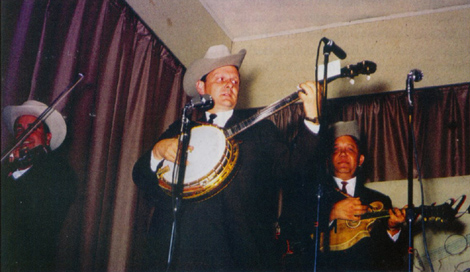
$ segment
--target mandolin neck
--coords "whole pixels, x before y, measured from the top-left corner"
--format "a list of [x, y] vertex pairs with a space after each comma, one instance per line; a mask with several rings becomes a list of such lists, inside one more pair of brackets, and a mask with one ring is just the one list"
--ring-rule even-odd
[[361, 220], [369, 219], [373, 219], [386, 218], [390, 217], [388, 209], [387, 211], [383, 211], [371, 212], [366, 213], [362, 215], [361, 216]]
[[224, 130], [225, 136], [229, 139], [249, 128], [259, 122], [275, 113], [280, 110], [294, 103], [299, 100], [298, 91], [296, 91], [288, 96], [260, 110], [255, 114], [249, 118], [231, 127]]
[[[386, 218], [390, 217], [389, 211], [387, 210], [383, 210], [379, 211], [373, 212], [368, 212], [362, 215], [361, 216], [361, 220], [369, 219], [373, 219]], [[419, 206], [418, 208], [414, 208], [414, 213], [418, 213], [422, 210], [421, 209]]]

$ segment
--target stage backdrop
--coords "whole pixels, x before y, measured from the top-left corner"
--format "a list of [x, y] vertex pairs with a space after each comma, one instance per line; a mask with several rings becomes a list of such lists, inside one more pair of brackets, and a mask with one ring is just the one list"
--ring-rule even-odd
[[[423, 178], [433, 178], [470, 175], [470, 83], [463, 83], [458, 85], [432, 87], [414, 90], [412, 98], [414, 102], [413, 115], [414, 119], [413, 124], [414, 135], [416, 142], [417, 156]], [[391, 92], [332, 99], [327, 102], [328, 107], [327, 114], [330, 123], [340, 121], [357, 120], [362, 134], [365, 139], [366, 159], [365, 172], [368, 182], [406, 179], [408, 174], [408, 136], [409, 132], [407, 92], [403, 91]], [[286, 140], [291, 142], [297, 133], [298, 123], [303, 115], [303, 109], [301, 104], [296, 104], [269, 117], [281, 130]], [[245, 110], [246, 117], [253, 114], [257, 109]], [[415, 164], [414, 177], [418, 177]]]
[[[80, 182], [77, 197], [64, 228], [59, 253], [60, 269], [74, 271], [111, 271], [138, 270], [141, 266], [141, 250], [145, 243], [145, 224], [151, 210], [131, 180], [132, 165], [142, 153], [153, 145], [157, 136], [174, 120], [178, 118], [187, 98], [181, 88], [181, 83], [184, 67], [122, 0], [38, 1], [5, 1], [8, 18], [2, 18], [2, 71], [2, 110], [6, 105], [19, 104], [30, 98], [49, 104], [82, 72], [85, 80], [57, 107], [66, 118], [69, 131], [66, 140], [58, 151], [68, 159], [78, 175]], [[470, 144], [469, 83], [415, 90], [414, 124], [418, 157], [424, 178], [470, 175]], [[368, 167], [367, 177], [370, 182], [403, 179], [407, 174], [407, 119], [406, 92], [398, 92], [330, 100], [332, 121], [357, 119], [367, 139]], [[286, 139], [291, 140], [296, 135], [297, 123], [302, 115], [301, 106], [297, 104], [270, 117], [282, 130]], [[2, 136], [2, 150], [9, 144]]]

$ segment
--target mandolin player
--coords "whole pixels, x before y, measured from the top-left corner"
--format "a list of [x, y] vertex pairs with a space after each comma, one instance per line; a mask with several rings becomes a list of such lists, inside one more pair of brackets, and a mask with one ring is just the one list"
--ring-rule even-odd
[[[315, 173], [302, 163], [308, 162], [314, 152], [306, 147], [306, 143], [298, 144], [305, 152], [302, 161], [298, 160], [301, 174], [298, 176], [305, 181], [297, 187], [303, 188], [303, 192], [295, 194], [296, 203], [290, 206], [301, 208], [288, 210], [296, 215], [287, 220], [294, 231], [290, 231], [291, 238], [299, 244], [293, 255], [302, 255], [290, 259], [290, 265], [297, 270], [299, 265], [308, 270], [315, 266], [321, 271], [401, 271], [406, 270], [407, 259], [407, 239], [406, 228], [402, 228], [405, 219], [405, 209], [393, 208], [390, 198], [382, 193], [365, 187], [361, 172], [365, 158], [362, 148], [359, 129], [356, 121], [336, 122], [330, 126], [325, 136], [325, 145], [319, 145], [323, 149], [327, 163], [327, 170], [321, 183], [322, 194], [317, 194], [316, 185], [308, 182]], [[388, 216], [384, 218], [375, 218], [363, 220], [361, 215], [380, 210], [389, 210]], [[320, 237], [319, 245], [314, 247], [315, 226], [318, 226]], [[315, 218], [316, 213], [319, 202], [319, 217]], [[320, 195], [319, 201], [313, 196]], [[292, 220], [293, 217], [301, 219]]]

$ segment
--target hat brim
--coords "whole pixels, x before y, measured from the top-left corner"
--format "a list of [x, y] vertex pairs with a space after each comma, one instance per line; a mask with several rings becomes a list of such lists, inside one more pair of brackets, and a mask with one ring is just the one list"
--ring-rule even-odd
[[199, 95], [196, 88], [196, 82], [202, 78], [205, 75], [218, 68], [225, 66], [234, 66], [239, 69], [241, 65], [246, 54], [246, 50], [242, 48], [239, 53], [224, 57], [211, 59], [207, 58], [200, 59], [193, 62], [188, 68], [184, 76], [183, 83], [183, 87], [186, 94], [192, 97]]
[[[6, 106], [3, 113], [3, 117], [5, 124], [12, 135], [14, 135], [14, 125], [17, 118], [24, 115], [40, 116], [48, 107], [44, 105], [27, 105], [23, 104], [18, 106]], [[50, 145], [51, 150], [55, 150], [64, 142], [67, 131], [66, 123], [62, 115], [55, 110], [52, 111], [52, 112], [44, 121], [48, 127], [52, 135]]]

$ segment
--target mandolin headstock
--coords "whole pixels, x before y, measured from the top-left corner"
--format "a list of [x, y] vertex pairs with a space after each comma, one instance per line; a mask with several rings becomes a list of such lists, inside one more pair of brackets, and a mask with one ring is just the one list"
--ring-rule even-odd
[[459, 210], [466, 198], [466, 196], [464, 195], [460, 197], [460, 200], [457, 204], [457, 201], [453, 199], [450, 199], [446, 202], [440, 205], [433, 204], [429, 206], [421, 206], [415, 209], [416, 213], [421, 215], [424, 221], [429, 222], [442, 223], [446, 223], [451, 221], [455, 219], [457, 214]]

